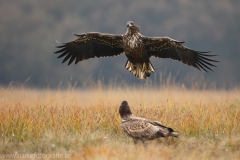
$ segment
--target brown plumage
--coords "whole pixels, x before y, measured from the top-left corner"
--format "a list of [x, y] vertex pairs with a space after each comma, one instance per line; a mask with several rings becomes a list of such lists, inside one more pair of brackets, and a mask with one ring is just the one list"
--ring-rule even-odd
[[160, 122], [156, 121], [150, 121], [150, 120], [132, 115], [132, 113], [127, 101], [123, 101], [119, 109], [119, 113], [122, 119], [121, 129], [135, 140], [134, 141], [135, 145], [140, 139], [143, 143], [147, 140], [151, 140], [162, 137], [166, 137], [170, 136], [177, 137], [180, 135], [172, 129], [161, 124]]
[[143, 36], [140, 32], [140, 27], [135, 24], [130, 20], [127, 24], [127, 29], [126, 33], [122, 35], [118, 35], [102, 33], [93, 32], [85, 33], [77, 35], [78, 39], [64, 44], [56, 47], [60, 49], [54, 53], [59, 54], [58, 58], [64, 57], [62, 63], [68, 60], [68, 66], [75, 60], [75, 64], [81, 61], [86, 60], [90, 58], [95, 58], [116, 56], [125, 53], [127, 60], [125, 67], [135, 76], [140, 79], [144, 79], [150, 76], [154, 71], [154, 69], [150, 61], [150, 57], [165, 58], [169, 58], [180, 61], [188, 65], [207, 72], [207, 70], [213, 70], [209, 67], [215, 66], [211, 62], [219, 62], [208, 58], [216, 55], [211, 55], [205, 54], [209, 52], [201, 52], [192, 50], [182, 45], [184, 42], [174, 40], [168, 37], [147, 37]]

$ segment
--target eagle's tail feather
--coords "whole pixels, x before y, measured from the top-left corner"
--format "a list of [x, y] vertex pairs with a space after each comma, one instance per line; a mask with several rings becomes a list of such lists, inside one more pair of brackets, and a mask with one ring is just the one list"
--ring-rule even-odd
[[179, 133], [176, 132], [171, 128], [164, 126], [160, 123], [156, 121], [154, 121], [155, 126], [158, 126], [158, 132], [160, 136], [165, 137], [170, 136], [175, 137], [179, 137]]
[[137, 63], [134, 64], [132, 63], [128, 60], [125, 66], [127, 69], [129, 71], [136, 77], [140, 79], [145, 79], [151, 75], [151, 73], [154, 73], [154, 69], [150, 61], [146, 63], [145, 61], [143, 64]]
[[179, 137], [179, 133], [178, 133], [174, 131], [170, 133], [170, 136], [175, 137]]

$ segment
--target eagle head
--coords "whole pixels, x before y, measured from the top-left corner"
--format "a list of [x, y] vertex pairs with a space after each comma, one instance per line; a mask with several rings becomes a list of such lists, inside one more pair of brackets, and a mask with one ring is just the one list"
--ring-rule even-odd
[[135, 25], [133, 21], [128, 21], [127, 23], [127, 27], [130, 27]]
[[137, 25], [132, 21], [128, 21], [127, 24], [128, 31], [129, 30], [139, 32], [140, 31], [140, 27]]
[[128, 116], [132, 114], [132, 113], [127, 101], [123, 101], [121, 104], [121, 106], [119, 108], [119, 113], [122, 118]]

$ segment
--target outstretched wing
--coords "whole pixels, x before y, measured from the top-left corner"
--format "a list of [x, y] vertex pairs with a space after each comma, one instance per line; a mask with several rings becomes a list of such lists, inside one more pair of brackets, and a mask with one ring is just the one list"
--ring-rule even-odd
[[69, 42], [59, 46], [55, 46], [60, 49], [54, 53], [59, 54], [58, 58], [65, 57], [62, 62], [63, 63], [69, 59], [68, 65], [70, 65], [75, 59], [75, 64], [79, 62], [80, 61], [86, 60], [90, 58], [99, 57], [97, 58], [104, 57], [115, 56], [119, 55], [124, 52], [123, 51], [123, 39], [121, 35], [105, 34], [104, 33], [90, 32], [91, 33], [86, 33], [79, 35], [75, 35], [79, 38], [74, 41]]
[[212, 66], [217, 67], [211, 63], [214, 62], [218, 62], [218, 61], [210, 59], [209, 57], [215, 56], [217, 55], [211, 55], [205, 54], [209, 52], [206, 52], [194, 51], [182, 45], [185, 42], [180, 42], [167, 37], [144, 37], [143, 41], [144, 41], [149, 56], [153, 56], [159, 58], [169, 58], [180, 61], [190, 66], [192, 66], [200, 70], [202, 69], [207, 72], [207, 70], [212, 70], [210, 67]]

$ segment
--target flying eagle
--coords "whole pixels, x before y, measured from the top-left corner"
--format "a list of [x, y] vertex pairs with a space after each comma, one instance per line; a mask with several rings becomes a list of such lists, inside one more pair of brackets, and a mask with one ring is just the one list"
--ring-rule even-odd
[[127, 101], [123, 101], [119, 109], [119, 113], [122, 119], [121, 129], [135, 140], [134, 141], [135, 145], [140, 139], [143, 143], [144, 145], [146, 139], [147, 140], [151, 140], [162, 137], [166, 137], [170, 136], [177, 137], [180, 135], [172, 129], [165, 126], [160, 122], [156, 121], [150, 121], [150, 120], [132, 115], [132, 113]]
[[68, 60], [68, 65], [70, 65], [74, 60], [76, 64], [81, 61], [86, 60], [90, 58], [95, 58], [116, 56], [125, 53], [127, 60], [125, 67], [135, 76], [140, 79], [145, 79], [151, 75], [155, 71], [150, 61], [150, 57], [165, 58], [169, 58], [180, 61], [188, 65], [207, 72], [208, 69], [212, 71], [211, 66], [217, 67], [211, 63], [214, 62], [219, 62], [208, 58], [216, 55], [211, 55], [205, 54], [209, 52], [194, 51], [182, 45], [184, 42], [175, 40], [168, 37], [149, 37], [143, 36], [140, 32], [140, 27], [133, 22], [128, 20], [127, 25], [127, 29], [126, 33], [122, 35], [118, 35], [103, 33], [94, 32], [84, 33], [79, 35], [74, 34], [79, 38], [75, 40], [55, 47], [60, 49], [54, 53], [59, 54], [58, 58], [64, 57], [62, 63]]

